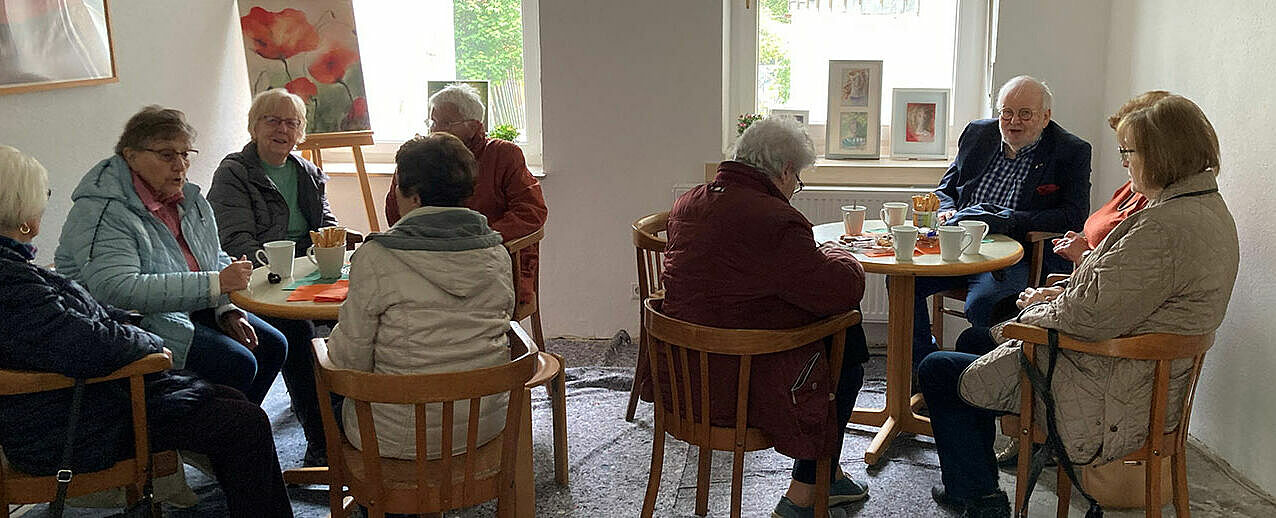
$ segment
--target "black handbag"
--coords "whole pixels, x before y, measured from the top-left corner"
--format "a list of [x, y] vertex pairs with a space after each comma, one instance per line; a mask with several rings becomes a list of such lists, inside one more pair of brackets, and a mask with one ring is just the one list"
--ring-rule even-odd
[[[58, 485], [55, 499], [50, 504], [46, 514], [46, 518], [62, 518], [67, 492], [74, 473], [71, 467], [75, 433], [81, 410], [85, 381], [77, 378], [73, 390], [72, 403], [67, 426], [67, 435], [59, 470], [56, 476]], [[153, 494], [153, 455], [148, 455], [145, 481], [140, 499], [135, 503], [125, 508], [121, 513], [109, 516], [109, 518], [163, 518], [162, 511]]]

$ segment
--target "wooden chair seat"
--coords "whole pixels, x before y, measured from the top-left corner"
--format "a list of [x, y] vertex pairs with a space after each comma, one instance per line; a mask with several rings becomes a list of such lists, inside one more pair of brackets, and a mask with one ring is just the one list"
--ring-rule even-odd
[[[442, 490], [437, 480], [429, 479], [423, 492], [418, 489], [417, 479], [418, 461], [412, 460], [383, 458], [379, 459], [382, 492], [379, 497], [389, 512], [395, 509], [420, 509], [416, 504], [422, 493], [425, 500], [433, 502], [442, 502]], [[464, 471], [457, 470], [452, 475], [452, 492], [450, 499], [454, 507], [468, 507], [480, 504], [490, 499], [481, 496], [497, 494], [501, 459], [500, 441], [490, 441], [466, 456], [465, 462], [473, 462], [472, 482], [467, 488]], [[361, 501], [367, 501], [377, 497], [377, 487], [364, 462], [363, 453], [345, 440], [340, 448], [348, 476], [346, 483], [355, 499]], [[443, 471], [444, 463], [442, 459], [421, 462], [424, 471], [432, 473]], [[420, 512], [433, 512], [441, 510], [427, 508]]]
[[631, 226], [632, 240], [636, 250], [637, 272], [638, 280], [637, 284], [640, 316], [638, 361], [636, 365], [625, 417], [626, 421], [633, 422], [641, 391], [640, 380], [646, 379], [645, 362], [647, 343], [647, 331], [644, 324], [645, 314], [642, 306], [648, 298], [663, 298], [664, 292], [661, 276], [663, 269], [663, 256], [668, 237], [662, 235], [666, 231], [669, 212], [664, 211], [651, 214], [638, 219]]

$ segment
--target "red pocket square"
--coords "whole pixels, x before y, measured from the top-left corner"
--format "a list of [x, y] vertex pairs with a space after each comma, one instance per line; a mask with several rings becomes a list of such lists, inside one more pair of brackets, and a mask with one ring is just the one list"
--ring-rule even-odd
[[1058, 191], [1061, 188], [1056, 184], [1042, 184], [1037, 187], [1036, 191], [1038, 195], [1045, 196], [1050, 195]]

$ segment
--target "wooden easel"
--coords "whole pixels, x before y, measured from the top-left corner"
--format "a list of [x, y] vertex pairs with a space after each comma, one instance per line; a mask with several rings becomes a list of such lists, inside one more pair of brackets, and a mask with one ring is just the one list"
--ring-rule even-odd
[[322, 168], [321, 150], [325, 149], [347, 147], [351, 148], [358, 180], [362, 194], [370, 230], [374, 232], [379, 232], [379, 224], [363, 156], [361, 146], [374, 144], [371, 130], [364, 131], [336, 132], [306, 135], [306, 140], [298, 145], [297, 149], [305, 153], [316, 166]]

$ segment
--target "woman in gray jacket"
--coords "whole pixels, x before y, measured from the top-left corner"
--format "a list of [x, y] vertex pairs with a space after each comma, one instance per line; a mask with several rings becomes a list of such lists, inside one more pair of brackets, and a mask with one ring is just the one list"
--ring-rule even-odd
[[[1218, 191], [1219, 145], [1214, 129], [1199, 107], [1186, 98], [1171, 95], [1125, 116], [1117, 127], [1120, 156], [1131, 177], [1131, 188], [1151, 200], [1148, 206], [1119, 223], [1076, 268], [1066, 287], [1030, 288], [1019, 296], [1020, 322], [1053, 329], [1088, 342], [1148, 333], [1195, 335], [1214, 331], [1222, 322], [1237, 273], [1239, 252], [1235, 223]], [[1008, 498], [998, 487], [993, 445], [995, 415], [1019, 410], [1019, 342], [1001, 340], [998, 325], [991, 332], [1003, 345], [983, 356], [954, 352], [931, 353], [919, 366], [920, 383], [930, 412], [944, 483], [931, 491], [940, 504], [964, 507], [966, 517], [1009, 517]], [[1069, 458], [1077, 464], [1110, 462], [1140, 448], [1148, 433], [1151, 362], [1114, 359], [1062, 350], [1052, 383], [1061, 437]], [[1193, 364], [1179, 361], [1171, 371], [1170, 401], [1181, 401]], [[1171, 405], [1166, 422], [1173, 422], [1182, 409]]]

